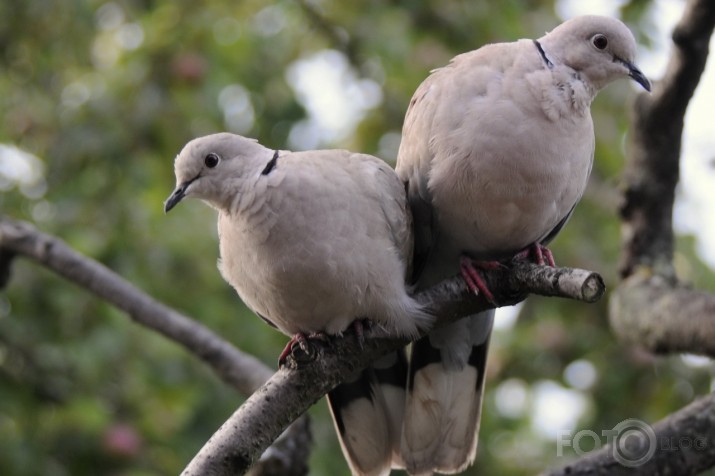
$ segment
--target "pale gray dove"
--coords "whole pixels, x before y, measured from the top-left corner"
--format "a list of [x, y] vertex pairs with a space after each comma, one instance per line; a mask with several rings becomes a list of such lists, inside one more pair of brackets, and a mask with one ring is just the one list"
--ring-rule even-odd
[[[221, 274], [255, 313], [297, 341], [315, 334], [340, 334], [360, 319], [369, 319], [370, 328], [393, 336], [414, 337], [433, 320], [407, 292], [405, 281], [412, 255], [411, 219], [403, 185], [389, 165], [372, 156], [341, 150], [295, 152], [271, 150], [252, 140], [226, 132], [199, 138], [189, 142], [175, 159], [176, 188], [164, 204], [167, 212], [186, 197], [199, 197], [218, 211]], [[399, 447], [406, 367], [405, 357], [398, 354], [387, 356], [328, 395], [343, 448], [354, 474], [387, 474]], [[391, 370], [401, 371], [395, 386]]]
[[[461, 271], [471, 289], [492, 297], [475, 268], [532, 251], [553, 261], [544, 245], [559, 232], [583, 194], [591, 169], [595, 145], [590, 105], [598, 91], [616, 79], [630, 77], [650, 91], [650, 83], [634, 63], [637, 44], [628, 28], [616, 19], [586, 16], [569, 20], [537, 40], [524, 39], [511, 43], [492, 44], [455, 57], [448, 66], [434, 71], [416, 90], [406, 114], [396, 172], [406, 184], [415, 222], [416, 268], [421, 268], [417, 284], [421, 289]], [[416, 474], [460, 472], [475, 459], [485, 375], [486, 357], [494, 315], [492, 311], [466, 318], [446, 328], [438, 329], [412, 346], [401, 452], [408, 472]]]

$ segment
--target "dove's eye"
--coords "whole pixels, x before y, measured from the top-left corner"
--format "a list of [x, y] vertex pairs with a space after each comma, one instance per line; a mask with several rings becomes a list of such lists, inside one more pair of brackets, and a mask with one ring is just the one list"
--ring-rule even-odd
[[606, 36], [602, 34], [596, 34], [592, 39], [592, 43], [596, 48], [600, 50], [604, 50], [608, 45], [608, 40]]
[[217, 166], [220, 161], [220, 157], [216, 154], [214, 153], [210, 153], [205, 157], [204, 162], [207, 168], [213, 168]]

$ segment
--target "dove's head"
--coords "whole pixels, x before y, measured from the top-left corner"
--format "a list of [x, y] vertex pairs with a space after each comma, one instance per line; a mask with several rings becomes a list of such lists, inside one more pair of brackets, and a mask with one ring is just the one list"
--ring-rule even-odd
[[549, 60], [556, 64], [563, 64], [577, 71], [585, 81], [589, 82], [597, 91], [619, 78], [630, 77], [649, 92], [652, 84], [635, 64], [636, 43], [633, 35], [626, 25], [614, 18], [588, 15], [574, 18], [561, 24], [539, 40]]
[[171, 211], [184, 197], [194, 197], [202, 199], [217, 208], [224, 208], [239, 192], [244, 179], [259, 175], [274, 152], [264, 147], [254, 140], [228, 133], [219, 133], [198, 138], [191, 141], [184, 147], [175, 160], [176, 187], [164, 204], [165, 212]]

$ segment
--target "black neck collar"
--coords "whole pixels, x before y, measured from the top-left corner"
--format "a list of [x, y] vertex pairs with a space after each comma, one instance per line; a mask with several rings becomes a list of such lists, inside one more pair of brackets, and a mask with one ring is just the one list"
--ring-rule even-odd
[[542, 46], [538, 41], [539, 40], [532, 40], [535, 45], [544, 63], [549, 69], [553, 68], [553, 64], [548, 58]]
[[268, 175], [275, 167], [277, 163], [277, 160], [279, 156], [279, 152], [280, 151], [276, 150], [273, 155], [271, 159], [267, 164], [261, 173], [263, 175]]

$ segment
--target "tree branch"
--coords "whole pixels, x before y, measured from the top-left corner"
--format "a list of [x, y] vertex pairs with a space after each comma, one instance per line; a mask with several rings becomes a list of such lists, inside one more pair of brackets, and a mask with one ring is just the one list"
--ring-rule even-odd
[[[715, 434], [712, 430], [715, 419], [715, 393], [700, 398], [687, 406], [663, 419], [652, 427], [654, 438], [642, 438], [640, 448], [629, 456], [627, 444], [631, 443], [625, 431], [613, 436], [613, 442], [562, 468], [542, 473], [542, 476], [625, 476], [642, 475], [655, 476], [676, 475], [683, 476], [699, 474], [712, 466], [715, 459]], [[642, 458], [647, 460], [633, 468], [622, 463], [634, 463]], [[654, 451], [651, 457], [647, 458], [648, 451]], [[638, 432], [640, 436], [647, 432]]]
[[623, 243], [624, 253], [621, 264], [621, 273], [624, 278], [633, 273], [638, 266], [654, 267], [657, 273], [672, 275], [673, 236], [672, 223], [672, 214], [675, 191], [679, 176], [679, 162], [685, 111], [706, 65], [709, 41], [715, 26], [715, 3], [709, 0], [692, 0], [687, 5], [683, 16], [673, 32], [674, 48], [664, 77], [654, 85], [652, 94], [641, 93], [636, 100], [631, 130], [632, 140], [624, 176], [624, 194], [620, 211], [623, 222]]
[[612, 330], [625, 344], [633, 344], [657, 353], [687, 352], [715, 357], [715, 296], [709, 293], [688, 288], [679, 284], [674, 284], [661, 275], [651, 275], [641, 272], [628, 277], [611, 295], [609, 305], [609, 317]]
[[[40, 232], [29, 224], [0, 217], [0, 289], [6, 284], [10, 277], [10, 266], [14, 257], [22, 255], [35, 261], [124, 311], [137, 323], [149, 328], [184, 346], [188, 351], [196, 355], [215, 371], [221, 379], [245, 396], [249, 396], [272, 376], [273, 370], [252, 356], [242, 352], [199, 323], [179, 313], [150, 297], [115, 273], [99, 263], [74, 251], [59, 239]], [[306, 415], [294, 423], [270, 451], [266, 451], [253, 474], [265, 476], [295, 476], [307, 474], [307, 461], [312, 440], [308, 419]]]
[[250, 395], [272, 375], [273, 371], [254, 357], [242, 352], [201, 324], [181, 314], [152, 298], [101, 264], [73, 250], [59, 239], [40, 232], [27, 223], [0, 217], [0, 249], [7, 253], [12, 253], [30, 258], [72, 282], [88, 290], [97, 296], [129, 314], [134, 321], [159, 333], [180, 344], [203, 360], [227, 383], [244, 395]]
[[[21, 255], [32, 259], [128, 313], [133, 320], [170, 338], [197, 355], [219, 374], [222, 379], [244, 394], [254, 394], [210, 440], [186, 470], [186, 474], [232, 474], [245, 471], [281, 433], [286, 427], [346, 376], [387, 352], [405, 346], [408, 342], [402, 339], [368, 338], [361, 347], [353, 335], [332, 339], [312, 355], [302, 356], [311, 363], [289, 359], [289, 365], [270, 378], [271, 370], [254, 358], [243, 353], [200, 324], [158, 302], [104, 266], [74, 251], [59, 239], [40, 232], [29, 224], [0, 217], [0, 254], [7, 257]], [[582, 270], [563, 268], [551, 268], [518, 261], [490, 272], [484, 277], [501, 305], [514, 304], [524, 299], [529, 292], [550, 296], [561, 296], [591, 302], [598, 300], [606, 289], [599, 274]], [[416, 297], [438, 320], [437, 325], [444, 325], [454, 320], [494, 307], [483, 299], [471, 297], [460, 277], [443, 282]], [[310, 440], [306, 422], [301, 422], [290, 439], [283, 438], [279, 445], [264, 454], [263, 474], [287, 474], [284, 469], [289, 466], [295, 474], [303, 474], [293, 454], [305, 454]], [[292, 453], [286, 460], [286, 451]], [[266, 380], [265, 385], [253, 393]]]
[[[292, 359], [238, 409], [217, 431], [184, 470], [183, 475], [230, 475], [243, 473], [285, 427], [346, 377], [388, 352], [405, 346], [409, 341], [392, 338], [369, 338], [361, 345], [352, 334], [341, 337], [332, 337], [322, 344], [314, 344], [310, 362]], [[496, 291], [494, 296], [500, 305], [515, 304], [532, 292], [550, 296], [560, 296], [592, 302], [604, 295], [605, 287], [599, 275], [583, 270], [537, 266], [526, 262], [513, 262], [511, 266], [484, 273], [489, 288]], [[471, 296], [461, 278], [457, 277], [441, 283], [417, 295], [417, 299], [437, 318], [437, 327], [459, 319], [494, 307], [483, 298]]]
[[303, 476], [309, 473], [308, 462], [312, 445], [312, 434], [310, 428], [310, 420], [305, 414], [289, 426], [279, 437], [261, 456], [258, 462], [253, 465], [249, 473], [250, 476]]
[[639, 345], [653, 352], [689, 352], [715, 356], [715, 297], [706, 293], [690, 290], [678, 283], [672, 264], [674, 239], [672, 227], [673, 204], [679, 175], [680, 148], [686, 109], [703, 72], [708, 54], [708, 46], [715, 27], [715, 3], [709, 0], [691, 0], [672, 35], [675, 46], [664, 78], [655, 84], [652, 95], [642, 94], [637, 98], [633, 120], [631, 153], [624, 173], [625, 187], [621, 209], [623, 244], [621, 274], [624, 280], [611, 296], [609, 318], [616, 335], [626, 342]]

